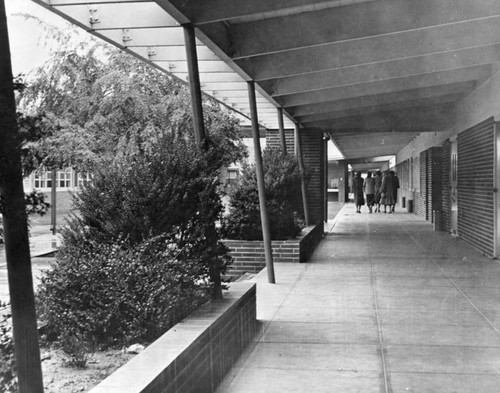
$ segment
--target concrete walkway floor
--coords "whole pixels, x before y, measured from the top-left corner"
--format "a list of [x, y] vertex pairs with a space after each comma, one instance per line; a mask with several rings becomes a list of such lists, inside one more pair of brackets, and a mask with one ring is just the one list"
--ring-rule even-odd
[[254, 342], [231, 370], [219, 388], [217, 393], [270, 392], [354, 392], [487, 393], [500, 392], [500, 263], [483, 256], [462, 241], [440, 232], [433, 232], [431, 224], [414, 215], [401, 212], [394, 214], [356, 214], [354, 205], [346, 205], [338, 215], [335, 224], [307, 264], [275, 264], [277, 285], [268, 284], [265, 270], [253, 278], [258, 284], [258, 317], [261, 329]]

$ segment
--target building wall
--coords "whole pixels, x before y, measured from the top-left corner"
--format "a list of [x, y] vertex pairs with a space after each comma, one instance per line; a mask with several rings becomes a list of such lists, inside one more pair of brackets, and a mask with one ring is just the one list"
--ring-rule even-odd
[[487, 255], [494, 255], [495, 219], [494, 202], [494, 183], [495, 160], [494, 141], [495, 129], [493, 118], [491, 118], [463, 132], [458, 135], [458, 233], [462, 238]]
[[415, 194], [415, 213], [423, 218], [427, 220], [428, 218], [428, 206], [427, 208], [428, 194], [427, 196], [428, 191], [427, 182], [428, 182], [427, 175], [428, 151], [427, 150], [420, 152], [419, 161], [419, 187]]
[[[266, 142], [269, 147], [277, 148], [281, 148], [281, 138], [278, 130], [266, 130]], [[295, 138], [293, 129], [285, 129], [285, 138], [287, 150], [287, 154], [295, 154]]]
[[308, 182], [307, 191], [310, 220], [310, 225], [318, 224], [324, 220], [324, 208], [325, 180], [324, 173], [325, 159], [322, 133], [314, 130], [301, 130], [300, 134], [303, 157], [305, 166], [308, 173]]
[[339, 161], [339, 164], [343, 173], [343, 178], [339, 183], [339, 202], [344, 203], [348, 202], [348, 195], [349, 189], [348, 184], [348, 164], [346, 160], [341, 160], [343, 161]]
[[338, 191], [335, 195], [337, 202], [347, 202], [346, 195], [347, 190], [346, 187], [346, 183], [348, 176], [347, 172], [348, 170], [347, 162], [344, 160], [337, 161], [328, 161], [327, 188], [332, 189], [337, 189]]
[[428, 149], [427, 175], [428, 183], [427, 181], [428, 213], [428, 220], [434, 223], [434, 212], [438, 212], [441, 213], [443, 204], [442, 201], [443, 197], [442, 192], [442, 147], [436, 146]]
[[409, 197], [413, 193], [415, 212], [430, 221], [432, 220], [432, 210], [442, 211], [442, 224], [445, 231], [451, 231], [451, 198], [450, 191], [451, 181], [450, 177], [451, 169], [450, 157], [451, 151], [451, 139], [457, 138], [459, 146], [458, 161], [458, 236], [471, 244], [485, 254], [493, 256], [496, 252], [496, 219], [495, 204], [496, 196], [494, 190], [497, 183], [495, 168], [498, 159], [495, 147], [496, 130], [495, 118], [500, 112], [500, 76], [499, 67], [495, 67], [491, 78], [478, 86], [457, 105], [453, 120], [447, 129], [440, 132], [423, 132], [397, 153], [396, 160], [398, 164], [410, 159], [412, 170], [412, 179], [407, 189], [401, 191]]

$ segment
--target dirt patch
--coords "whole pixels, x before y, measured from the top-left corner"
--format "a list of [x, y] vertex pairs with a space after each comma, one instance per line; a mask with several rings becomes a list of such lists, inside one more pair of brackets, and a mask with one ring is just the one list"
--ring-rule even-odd
[[120, 350], [111, 350], [101, 351], [91, 354], [87, 363], [87, 367], [83, 369], [79, 369], [68, 365], [67, 360], [67, 356], [59, 349], [41, 349], [42, 367], [45, 393], [74, 393], [87, 392], [125, 363], [135, 356], [135, 354], [124, 353]]

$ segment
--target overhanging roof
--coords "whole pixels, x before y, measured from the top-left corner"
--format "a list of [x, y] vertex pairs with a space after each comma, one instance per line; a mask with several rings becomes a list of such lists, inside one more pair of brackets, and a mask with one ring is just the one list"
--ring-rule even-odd
[[[248, 115], [249, 109], [245, 80], [255, 80], [259, 91], [258, 104], [259, 118], [266, 127], [277, 128], [276, 106], [283, 107], [287, 116], [309, 130], [318, 130], [329, 134], [348, 159], [395, 154], [420, 132], [438, 132], [449, 129], [458, 101], [491, 76], [492, 64], [500, 61], [500, 3], [496, 0], [344, 0], [331, 1], [311, 0], [159, 0], [155, 1], [129, 0], [35, 0], [99, 36], [184, 80], [187, 76], [182, 29], [178, 24], [193, 23], [198, 37], [201, 77], [205, 92]], [[294, 125], [288, 120], [287, 127]]]

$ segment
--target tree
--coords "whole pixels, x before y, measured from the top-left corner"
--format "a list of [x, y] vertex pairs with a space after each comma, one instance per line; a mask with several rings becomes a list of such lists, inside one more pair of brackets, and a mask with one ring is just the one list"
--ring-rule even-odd
[[[27, 167], [43, 166], [51, 169], [71, 166], [81, 172], [100, 173], [102, 168], [110, 168], [131, 158], [130, 163], [136, 163], [135, 158], [147, 156], [158, 142], [170, 139], [176, 141], [177, 145], [194, 145], [194, 135], [189, 91], [186, 85], [125, 53], [89, 37], [79, 40], [73, 29], [67, 32], [47, 27], [47, 34], [58, 43], [58, 49], [46, 64], [26, 79], [27, 87], [19, 94], [18, 101], [24, 113], [34, 119], [42, 130], [42, 137], [27, 146]], [[203, 104], [205, 126], [207, 131], [206, 150], [196, 152], [203, 156], [205, 167], [192, 174], [193, 178], [210, 178], [211, 190], [200, 190], [206, 197], [205, 203], [195, 205], [207, 231], [203, 236], [210, 237], [211, 250], [218, 247], [217, 233], [209, 229], [218, 217], [216, 205], [221, 203], [216, 191], [218, 170], [244, 157], [247, 151], [239, 136], [238, 121], [226, 109], [213, 99], [205, 97]], [[220, 281], [220, 266], [217, 253], [207, 256], [211, 279]], [[187, 210], [181, 217], [188, 219], [189, 215]], [[167, 214], [177, 214], [174, 209]], [[169, 149], [176, 148], [169, 144]]]
[[[23, 113], [37, 118], [44, 137], [29, 146], [33, 160], [37, 164], [50, 168], [71, 166], [82, 172], [92, 172], [94, 166], [110, 162], [117, 156], [137, 147], [137, 139], [143, 140], [165, 129], [189, 139], [194, 139], [189, 91], [187, 86], [126, 53], [88, 36], [82, 37], [73, 29], [64, 30], [44, 25], [47, 38], [57, 43], [57, 49], [44, 65], [25, 78], [27, 86], [18, 96], [18, 102]], [[238, 122], [227, 110], [214, 100], [204, 97], [205, 124], [210, 140], [210, 144], [220, 150], [218, 165], [225, 166], [240, 159], [246, 152], [238, 134]]]

